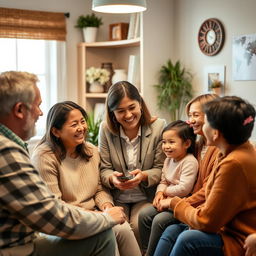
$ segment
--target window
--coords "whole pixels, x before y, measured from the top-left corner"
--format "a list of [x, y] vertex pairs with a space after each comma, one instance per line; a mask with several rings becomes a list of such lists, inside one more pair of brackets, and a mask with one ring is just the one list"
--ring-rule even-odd
[[[62, 71], [65, 67], [65, 42], [45, 40], [17, 39], [0, 38], [0, 72], [8, 71], [12, 70], [17, 71], [24, 71], [33, 73], [37, 75], [40, 81], [38, 84], [41, 94], [42, 100], [42, 105], [41, 107], [44, 114], [37, 122], [36, 126], [37, 130], [36, 136], [42, 136], [45, 131], [45, 125], [47, 113], [50, 107], [58, 101], [63, 99], [65, 96], [64, 72]], [[61, 91], [58, 87], [59, 84], [61, 87]]]

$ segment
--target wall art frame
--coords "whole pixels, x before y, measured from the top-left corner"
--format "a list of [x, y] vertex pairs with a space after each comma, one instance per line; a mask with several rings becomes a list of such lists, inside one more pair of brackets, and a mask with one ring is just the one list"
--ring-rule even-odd
[[[225, 67], [224, 65], [221, 65], [217, 66], [208, 66], [204, 68], [204, 89], [205, 93], [215, 93], [219, 95], [220, 96], [224, 96], [225, 92]], [[219, 81], [221, 84], [222, 85], [218, 88], [212, 88], [212, 84], [216, 82], [217, 81]]]

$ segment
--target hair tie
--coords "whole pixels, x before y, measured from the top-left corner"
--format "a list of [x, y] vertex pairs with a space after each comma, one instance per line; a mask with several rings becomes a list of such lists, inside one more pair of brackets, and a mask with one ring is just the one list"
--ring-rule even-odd
[[248, 124], [249, 124], [254, 121], [253, 117], [251, 116], [248, 117], [244, 120], [243, 125], [244, 126]]

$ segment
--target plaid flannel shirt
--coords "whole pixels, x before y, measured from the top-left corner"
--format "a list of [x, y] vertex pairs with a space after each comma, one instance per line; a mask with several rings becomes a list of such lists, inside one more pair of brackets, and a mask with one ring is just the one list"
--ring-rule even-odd
[[29, 156], [24, 142], [10, 130], [6, 127], [0, 124], [0, 224], [0, 249], [13, 247], [26, 244], [33, 241], [37, 231], [70, 239], [81, 239], [98, 233], [111, 227], [115, 224], [111, 217], [103, 214], [83, 211], [75, 207], [67, 205], [56, 199], [43, 182], [38, 172], [30, 162]]

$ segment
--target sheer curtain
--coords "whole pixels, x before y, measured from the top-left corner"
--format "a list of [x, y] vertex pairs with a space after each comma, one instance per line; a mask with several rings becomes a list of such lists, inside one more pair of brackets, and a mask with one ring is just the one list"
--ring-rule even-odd
[[0, 68], [0, 72], [10, 70], [25, 71], [34, 73], [39, 77], [40, 81], [38, 85], [40, 89], [42, 97], [42, 109], [45, 115], [39, 119], [37, 123], [37, 135], [29, 141], [31, 148], [45, 132], [45, 124], [47, 112], [51, 106], [57, 102], [66, 98], [66, 41], [66, 20], [64, 13], [59, 13], [36, 11], [5, 8], [0, 8]]

